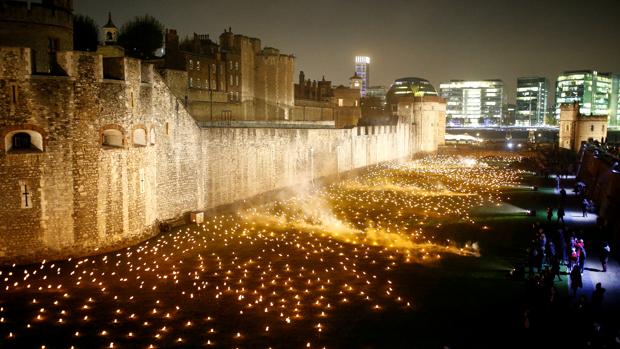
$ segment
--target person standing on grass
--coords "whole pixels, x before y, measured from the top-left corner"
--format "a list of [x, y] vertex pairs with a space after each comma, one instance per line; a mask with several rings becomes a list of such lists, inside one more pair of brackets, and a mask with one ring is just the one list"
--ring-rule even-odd
[[603, 288], [601, 283], [600, 282], [596, 284], [596, 285], [591, 298], [592, 304], [597, 307], [600, 308], [602, 304], [604, 294], [606, 290]]
[[610, 247], [608, 243], [607, 242], [603, 242], [600, 254], [600, 259], [602, 266], [603, 272], [607, 272], [607, 266], [609, 258], [610, 252]]
[[562, 229], [558, 230], [556, 247], [557, 249], [557, 254], [560, 259], [561, 264], [566, 264], [567, 262], [567, 250], [566, 241], [564, 237], [564, 234]]
[[553, 256], [551, 260], [551, 269], [553, 276], [553, 280], [555, 280], [555, 276], [557, 276], [560, 282], [561, 281], [562, 281], [560, 274], [560, 262], [557, 256]]
[[553, 208], [549, 207], [547, 209], [547, 221], [550, 223], [553, 217]]
[[566, 223], [564, 221], [564, 217], [565, 213], [564, 209], [562, 206], [558, 208], [557, 215], [557, 220], [558, 224], [561, 220], [562, 224]]
[[588, 216], [588, 212], [587, 214], [589, 204], [587, 200], [587, 199], [584, 198], [581, 204], [582, 208], [582, 213], [584, 218], [587, 218]]
[[580, 240], [581, 244], [580, 243], [579, 258], [579, 262], [578, 260], [579, 265], [579, 269], [581, 273], [583, 273], [585, 265], [586, 259], [586, 252], [585, 247], [583, 243], [583, 240]]
[[571, 250], [571, 252], [568, 258], [568, 271], [571, 273], [577, 262], [578, 258], [578, 256], [575, 248], [574, 246]]
[[582, 288], [583, 287], [581, 274], [579, 270], [579, 268], [573, 268], [570, 274], [570, 278], [571, 284], [570, 286], [573, 292], [573, 297], [575, 297], [577, 293], [578, 288]]

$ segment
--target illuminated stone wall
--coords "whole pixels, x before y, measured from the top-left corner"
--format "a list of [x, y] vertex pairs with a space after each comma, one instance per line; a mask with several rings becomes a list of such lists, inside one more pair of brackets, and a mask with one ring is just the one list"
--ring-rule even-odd
[[559, 147], [576, 151], [580, 149], [582, 142], [586, 142], [589, 140], [595, 140], [602, 142], [606, 139], [608, 130], [608, 116], [584, 116], [579, 113], [579, 103], [573, 104], [563, 104], [560, 108], [560, 117], [559, 126], [560, 130], [559, 135]]
[[[428, 144], [412, 141], [412, 118], [403, 116], [398, 125], [331, 129], [241, 128], [215, 128], [201, 129], [151, 66], [129, 58], [105, 60], [97, 54], [72, 52], [58, 53], [58, 61], [68, 76], [32, 76], [29, 49], [0, 48], [0, 262], [25, 262], [90, 254], [123, 247], [157, 234], [157, 222], [182, 217], [189, 211], [202, 210], [228, 204], [270, 191], [298, 185], [316, 178], [405, 157], [417, 151], [437, 149], [435, 137], [424, 138]], [[16, 133], [32, 134], [32, 148], [15, 150], [12, 140]]]

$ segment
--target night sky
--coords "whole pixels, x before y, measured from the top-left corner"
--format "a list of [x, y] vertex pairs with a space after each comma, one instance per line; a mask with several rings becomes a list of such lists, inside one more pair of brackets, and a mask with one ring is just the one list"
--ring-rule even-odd
[[371, 56], [371, 85], [388, 85], [396, 78], [410, 76], [427, 78], [439, 89], [439, 83], [452, 79], [503, 79], [507, 86], [507, 98], [513, 103], [517, 76], [545, 75], [553, 82], [562, 70], [593, 69], [620, 73], [620, 0], [575, 1], [571, 0], [431, 0], [318, 0], [310, 1], [288, 0], [229, 0], [223, 1], [171, 0], [75, 0], [75, 12], [91, 16], [101, 25], [106, 23], [108, 11], [112, 11], [115, 24], [120, 27], [129, 18], [147, 13], [156, 17], [168, 28], [175, 28], [183, 35], [197, 32], [217, 38], [224, 28], [232, 27], [233, 32], [262, 39], [263, 46], [271, 46], [296, 56], [296, 69], [305, 71], [307, 77], [318, 80], [324, 75], [335, 83], [346, 83], [353, 72], [354, 55], [361, 54]]

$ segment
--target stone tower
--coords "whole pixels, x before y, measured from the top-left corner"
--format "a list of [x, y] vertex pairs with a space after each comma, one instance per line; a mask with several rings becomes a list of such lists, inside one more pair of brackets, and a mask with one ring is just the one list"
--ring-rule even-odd
[[56, 54], [60, 51], [68, 51], [73, 49], [73, 0], [44, 0], [40, 3], [21, 1], [0, 1], [0, 42], [3, 46], [24, 47], [30, 48], [32, 69], [36, 73], [54, 73], [58, 71], [58, 65], [56, 61]]
[[349, 79], [350, 81], [350, 88], [360, 90], [360, 94], [363, 84], [363, 79], [356, 73]]
[[578, 102], [571, 104], [562, 104], [560, 108], [560, 118], [559, 125], [560, 129], [559, 138], [559, 147], [576, 151], [580, 149], [582, 142], [593, 141], [605, 142], [607, 135], [608, 116], [588, 116], [580, 115], [579, 111], [580, 107]]
[[109, 13], [108, 20], [107, 24], [102, 27], [103, 41], [104, 45], [116, 45], [118, 38], [119, 31], [118, 29], [114, 24], [112, 20], [111, 13]]

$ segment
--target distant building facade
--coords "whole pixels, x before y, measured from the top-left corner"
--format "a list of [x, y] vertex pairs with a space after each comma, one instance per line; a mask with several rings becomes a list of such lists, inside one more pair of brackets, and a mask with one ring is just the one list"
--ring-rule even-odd
[[517, 105], [515, 104], [504, 104], [503, 108], [501, 125], [508, 126], [512, 126], [516, 125], [517, 113]]
[[367, 89], [366, 96], [361, 100], [362, 114], [362, 120], [359, 122], [362, 124], [372, 124], [372, 120], [378, 120], [384, 117], [388, 111], [386, 110], [387, 100], [387, 95], [388, 89], [384, 86], [372, 86]]
[[580, 71], [569, 71], [565, 72], [557, 78], [556, 89], [556, 115], [559, 116], [561, 112], [561, 105], [566, 104], [579, 103], [581, 115], [609, 116], [612, 124], [617, 123], [618, 105], [618, 76], [610, 73], [601, 73], [594, 70], [582, 70]]
[[610, 102], [610, 115], [609, 126], [616, 127], [620, 127], [620, 74], [612, 74], [612, 92]]
[[73, 50], [73, 0], [43, 0], [39, 3], [20, 1], [0, 1], [0, 42], [3, 46], [26, 47], [31, 48], [31, 60], [33, 72], [45, 74], [56, 73], [59, 68], [56, 58], [56, 52]]
[[559, 147], [576, 151], [580, 149], [582, 142], [593, 140], [603, 142], [607, 139], [608, 125], [608, 116], [600, 116], [582, 115], [580, 112], [581, 109], [579, 103], [576, 102], [571, 104], [564, 104], [560, 106], [559, 133]]
[[295, 97], [295, 105], [292, 114], [291, 121], [316, 122], [333, 122], [334, 126], [338, 128], [347, 128], [356, 126], [361, 116], [361, 96], [360, 91], [361, 81], [355, 74], [350, 80], [350, 87], [341, 86], [333, 87], [331, 81], [326, 80], [324, 76], [321, 81], [306, 79], [305, 73], [302, 70], [299, 74], [299, 81], [294, 85]]
[[543, 77], [523, 77], [517, 79], [517, 92], [516, 103], [517, 109], [515, 125], [520, 126], [540, 126], [545, 124], [545, 116], [548, 106], [549, 83], [547, 78]]
[[502, 109], [504, 102], [504, 82], [500, 80], [466, 81], [458, 80], [451, 80], [451, 82], [440, 84], [440, 94], [447, 102], [447, 121], [449, 125], [456, 126], [491, 126], [500, 125], [502, 118]]
[[364, 56], [355, 56], [355, 73], [358, 77], [362, 79], [361, 94], [362, 98], [366, 96], [367, 90], [370, 85], [369, 83], [370, 79], [370, 57]]
[[293, 81], [294, 59], [292, 55], [281, 54], [278, 49], [268, 47], [262, 48], [260, 39], [233, 34], [230, 28], [220, 35], [218, 44], [211, 40], [209, 36], [195, 34], [181, 43], [176, 30], [167, 30], [165, 38], [165, 57], [156, 63], [167, 83], [178, 98], [185, 101], [190, 113], [199, 121], [260, 120], [289, 120], [294, 104], [294, 85]]

